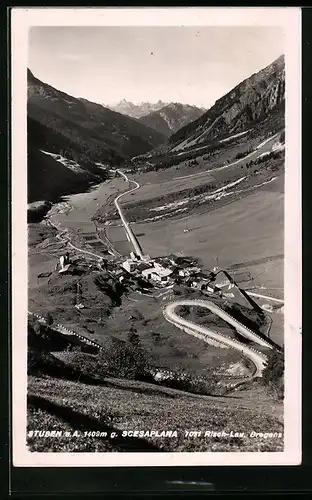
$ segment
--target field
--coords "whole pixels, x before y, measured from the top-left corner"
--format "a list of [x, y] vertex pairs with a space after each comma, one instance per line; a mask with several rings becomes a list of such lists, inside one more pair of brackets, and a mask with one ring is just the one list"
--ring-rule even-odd
[[[201, 259], [205, 268], [210, 268], [214, 266], [218, 257], [219, 267], [230, 268], [234, 266], [241, 271], [251, 270], [254, 275], [259, 275], [265, 271], [253, 285], [283, 288], [283, 236], [284, 196], [280, 189], [284, 179], [280, 178], [271, 186], [269, 190], [264, 188], [243, 199], [224, 206], [207, 214], [194, 215], [176, 220], [163, 220], [146, 224], [135, 224], [135, 232], [142, 234], [140, 241], [146, 253], [155, 257], [172, 253], [183, 255], [193, 255]], [[269, 259], [272, 272], [267, 271]], [[184, 232], [187, 220], [188, 232]]]

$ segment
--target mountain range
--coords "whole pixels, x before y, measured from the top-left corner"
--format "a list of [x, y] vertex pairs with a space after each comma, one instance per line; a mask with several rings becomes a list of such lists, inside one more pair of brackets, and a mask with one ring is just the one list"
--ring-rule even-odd
[[[75, 98], [39, 80], [28, 70], [28, 190], [29, 201], [58, 199], [62, 195], [84, 189], [92, 182], [98, 182], [107, 176], [107, 167], [121, 164], [135, 156], [143, 157], [148, 153], [165, 155], [176, 151], [191, 150], [197, 146], [208, 145], [252, 128], [256, 131], [262, 123], [269, 131], [274, 119], [278, 127], [283, 126], [284, 120], [285, 92], [285, 65], [284, 56], [280, 56], [276, 61], [243, 81], [221, 98], [204, 114], [202, 109], [177, 103], [142, 103], [140, 112], [145, 114], [135, 118], [123, 114], [84, 99]], [[129, 113], [129, 106], [140, 107], [126, 101], [121, 101], [124, 105], [123, 109]]]
[[163, 107], [139, 118], [140, 123], [142, 123], [152, 128], [168, 137], [175, 133], [182, 127], [202, 116], [206, 110], [190, 105], [178, 103], [170, 103]]
[[110, 105], [104, 105], [107, 107], [116, 112], [138, 119], [152, 112], [157, 111], [162, 108], [169, 104], [168, 102], [164, 102], [160, 100], [155, 103], [146, 102], [142, 102], [139, 104], [135, 104], [123, 98], [121, 101], [114, 105], [108, 106]]
[[199, 108], [195, 106], [187, 104], [168, 102], [167, 103], [160, 100], [157, 103], [143, 102], [136, 104], [124, 99], [114, 106], [110, 106], [110, 109], [136, 119], [141, 123], [157, 131], [166, 137], [170, 136], [182, 127], [195, 120], [201, 116], [206, 110], [205, 108]]
[[73, 97], [39, 80], [28, 69], [28, 97], [27, 104], [28, 126], [28, 173], [29, 201], [35, 201], [39, 199], [53, 199], [65, 193], [74, 191], [89, 182], [98, 180], [105, 175], [103, 165], [117, 165], [137, 154], [143, 154], [163, 143], [165, 139], [163, 135], [132, 118], [113, 111], [100, 105], [87, 100]]

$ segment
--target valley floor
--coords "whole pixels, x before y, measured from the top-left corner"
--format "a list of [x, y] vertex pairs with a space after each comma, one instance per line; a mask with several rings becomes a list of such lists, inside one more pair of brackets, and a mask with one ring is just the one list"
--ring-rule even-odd
[[[237, 352], [210, 346], [177, 329], [164, 319], [161, 308], [172, 299], [172, 291], [162, 297], [149, 297], [133, 292], [122, 298], [121, 304], [115, 304], [95, 285], [94, 278], [98, 273], [94, 270], [80, 277], [55, 273], [54, 269], [61, 252], [69, 250], [71, 258], [82, 257], [78, 250], [90, 252], [84, 256], [91, 262], [98, 260], [89, 254], [102, 255], [95, 244], [92, 248], [88, 242], [94, 237], [103, 238], [103, 245], [115, 251], [115, 256], [107, 253], [107, 259], [120, 263], [132, 250], [122, 227], [94, 223], [93, 216], [99, 209], [110, 215], [114, 209], [113, 201], [118, 193], [128, 189], [127, 183], [120, 177], [116, 177], [85, 193], [65, 197], [62, 203], [54, 206], [47, 217], [58, 229], [43, 223], [29, 225], [29, 309], [39, 314], [52, 313], [55, 320], [106, 347], [112, 338], [126, 341], [131, 324], [139, 336], [143, 346], [156, 366], [166, 369], [180, 369], [203, 375], [212, 369], [218, 371], [242, 364], [241, 356]], [[90, 439], [50, 441], [44, 440], [30, 441], [29, 445], [33, 451], [160, 451], [279, 451], [283, 449], [282, 438], [251, 438], [250, 432], [282, 432], [282, 403], [274, 402], [260, 386], [253, 386], [237, 395], [208, 398], [186, 394], [168, 393], [163, 388], [127, 381], [118, 386], [89, 386], [76, 382], [48, 377], [29, 377], [29, 428], [44, 426], [71, 430], [77, 421], [82, 430], [112, 430], [118, 433], [127, 429], [152, 430], [159, 421], [159, 430], [178, 430], [178, 437], [116, 440]], [[264, 295], [283, 299], [283, 236], [284, 212], [283, 175], [281, 171], [271, 183], [229, 203], [221, 201], [217, 209], [195, 211], [186, 217], [165, 218], [149, 223], [136, 223], [132, 226], [146, 254], [156, 257], [172, 254], [197, 257], [207, 271], [217, 264], [231, 273], [243, 289], [256, 291]], [[153, 186], [150, 174], [141, 174], [139, 183], [146, 187], [142, 198], [179, 191], [189, 181], [178, 179], [168, 180], [166, 188], [158, 183]], [[185, 439], [185, 430], [241, 432], [243, 436], [233, 438]], [[277, 311], [270, 313], [273, 319], [270, 336], [278, 345], [283, 345], [283, 314]], [[75, 308], [76, 288], [78, 280], [82, 287], [85, 308], [81, 311]], [[255, 299], [261, 305], [269, 303], [267, 299]], [[69, 240], [60, 237], [65, 232]], [[68, 240], [76, 246], [69, 247]], [[42, 273], [49, 276], [37, 278]], [[140, 189], [134, 196], [140, 197]]]

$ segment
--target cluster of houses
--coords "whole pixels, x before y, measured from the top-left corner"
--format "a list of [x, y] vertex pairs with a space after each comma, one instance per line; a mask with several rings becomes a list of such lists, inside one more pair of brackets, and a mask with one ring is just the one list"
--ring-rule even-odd
[[168, 285], [172, 282], [172, 278], [173, 270], [167, 267], [165, 267], [160, 263], [155, 260], [150, 259], [148, 255], [144, 257], [146, 258], [140, 259], [132, 252], [129, 259], [125, 260], [122, 264], [122, 267], [129, 273], [133, 274], [137, 276], [141, 276], [143, 279], [164, 285]]
[[165, 286], [176, 284], [184, 285], [190, 287], [200, 290], [205, 290], [214, 294], [218, 288], [213, 284], [214, 272], [203, 272], [192, 258], [175, 256], [151, 259], [148, 255], [141, 260], [132, 252], [129, 258], [122, 263], [122, 268], [129, 273], [142, 278], [156, 285]]
[[[141, 258], [133, 252], [131, 252], [129, 258], [123, 261], [119, 267], [112, 263], [107, 262], [104, 258], [100, 259], [96, 268], [102, 271], [106, 270], [109, 274], [120, 282], [133, 278], [140, 281], [142, 286], [148, 282], [150, 286], [161, 286], [180, 285], [213, 294], [218, 294], [227, 297], [234, 297], [233, 292], [234, 282], [228, 274], [216, 267], [211, 271], [203, 271], [197, 264], [196, 260], [189, 257], [181, 257], [175, 256], [161, 257], [152, 259], [149, 255], [145, 255]], [[60, 273], [70, 273], [75, 267], [74, 262], [70, 261], [68, 252], [61, 256], [57, 266]]]
[[[121, 283], [125, 283], [132, 284], [136, 289], [149, 291], [153, 287], [181, 286], [194, 289], [206, 294], [218, 295], [221, 297], [235, 299], [240, 302], [241, 291], [235, 285], [233, 278], [225, 271], [215, 266], [211, 271], [203, 271], [198, 265], [197, 261], [191, 257], [179, 257], [174, 255], [152, 259], [149, 255], [145, 255], [141, 258], [132, 251], [128, 258], [116, 266], [116, 262], [109, 262], [103, 258], [99, 259], [97, 265], [89, 264], [89, 268], [101, 271], [105, 271], [112, 279], [117, 280]], [[60, 256], [57, 266], [59, 273], [65, 274], [72, 273], [78, 274], [74, 270], [81, 267], [75, 260], [69, 258], [68, 252]]]
[[204, 272], [200, 270], [191, 270], [190, 276], [186, 275], [186, 279], [185, 279], [183, 284], [194, 289], [201, 291], [217, 294], [221, 294], [221, 290], [216, 284], [214, 280], [215, 275], [214, 272]]

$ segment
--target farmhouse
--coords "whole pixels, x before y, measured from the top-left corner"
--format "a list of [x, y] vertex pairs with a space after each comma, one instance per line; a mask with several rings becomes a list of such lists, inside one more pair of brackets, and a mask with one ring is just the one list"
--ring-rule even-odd
[[163, 267], [158, 265], [155, 263], [154, 267], [146, 269], [142, 271], [142, 276], [147, 279], [151, 279], [158, 282], [167, 283], [169, 280], [172, 273], [172, 270], [163, 268]]
[[122, 263], [122, 267], [128, 272], [130, 273], [134, 271], [136, 269], [137, 265], [137, 263], [131, 259], [128, 259]]

